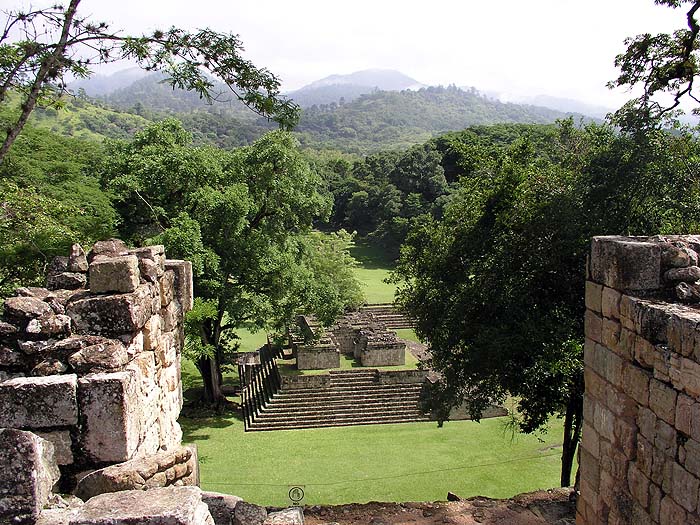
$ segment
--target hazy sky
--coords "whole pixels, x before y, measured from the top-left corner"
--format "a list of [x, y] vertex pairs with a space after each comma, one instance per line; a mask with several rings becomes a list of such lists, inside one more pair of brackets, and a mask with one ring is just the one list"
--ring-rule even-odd
[[[668, 31], [684, 25], [684, 11], [654, 5], [653, 0], [398, 0], [356, 0], [341, 2], [330, 0], [227, 0], [82, 0], [81, 11], [131, 33], [174, 25], [191, 29], [205, 27], [239, 34], [246, 47], [246, 56], [257, 65], [266, 67], [282, 78], [285, 90], [290, 90], [331, 74], [374, 68], [396, 69], [426, 84], [454, 84], [517, 94], [545, 94], [568, 97], [609, 106], [616, 106], [626, 97], [609, 92], [604, 84], [615, 76], [614, 57], [623, 50], [623, 38], [640, 33]], [[29, 5], [26, 1], [0, 0], [0, 7], [9, 8]]]

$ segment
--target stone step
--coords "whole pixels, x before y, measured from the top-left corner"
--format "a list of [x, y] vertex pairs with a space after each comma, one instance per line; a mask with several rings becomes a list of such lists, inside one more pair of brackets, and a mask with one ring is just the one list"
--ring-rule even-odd
[[313, 410], [324, 407], [347, 406], [364, 406], [376, 404], [381, 404], [410, 403], [418, 404], [421, 399], [419, 395], [413, 395], [411, 396], [398, 396], [375, 398], [368, 396], [350, 399], [346, 398], [336, 398], [303, 402], [299, 400], [272, 400], [267, 403], [266, 407], [278, 407]]
[[295, 419], [300, 420], [315, 419], [327, 417], [362, 416], [372, 416], [379, 417], [387, 415], [404, 414], [414, 414], [421, 413], [417, 403], [410, 403], [412, 404], [401, 406], [349, 407], [342, 407], [334, 409], [329, 408], [310, 411], [296, 410], [269, 411], [266, 409], [259, 412], [255, 419], [278, 420]]
[[290, 422], [286, 424], [270, 424], [253, 422], [248, 430], [255, 431], [292, 430], [331, 427], [349, 426], [379, 424], [397, 424], [404, 423], [425, 422], [430, 421], [430, 417], [425, 416], [419, 417], [400, 417], [394, 418], [354, 420], [344, 421], [322, 421], [311, 423], [300, 423]]
[[355, 393], [362, 395], [363, 394], [399, 393], [404, 392], [419, 391], [423, 388], [421, 384], [399, 384], [395, 385], [374, 385], [370, 387], [359, 388], [351, 387], [335, 387], [324, 389], [302, 390], [304, 389], [287, 389], [279, 391], [275, 396], [285, 397], [294, 396], [302, 396], [308, 398], [343, 394], [352, 395]]
[[307, 414], [329, 412], [327, 413], [358, 410], [361, 411], [370, 411], [416, 409], [419, 405], [419, 399], [410, 399], [398, 400], [399, 399], [384, 402], [366, 403], [339, 403], [324, 405], [305, 406], [291, 405], [283, 405], [276, 403], [270, 403], [260, 411], [261, 414], [289, 414], [296, 413]]
[[333, 414], [309, 415], [292, 415], [283, 417], [274, 415], [259, 415], [254, 418], [254, 422], [266, 422], [266, 423], [283, 425], [287, 423], [314, 423], [348, 421], [377, 420], [376, 421], [389, 419], [406, 418], [406, 417], [415, 418], [425, 416], [417, 409], [392, 412], [378, 413], [346, 412], [341, 412]]

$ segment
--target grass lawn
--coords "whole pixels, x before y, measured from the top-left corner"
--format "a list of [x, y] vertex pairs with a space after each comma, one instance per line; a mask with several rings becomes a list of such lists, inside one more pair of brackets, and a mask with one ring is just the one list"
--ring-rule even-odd
[[355, 245], [351, 250], [351, 255], [361, 264], [354, 271], [357, 279], [361, 282], [366, 302], [371, 304], [376, 303], [391, 303], [394, 299], [395, 285], [383, 282], [389, 275], [394, 265], [393, 261], [387, 259], [380, 249], [365, 242], [360, 241], [356, 241]]
[[434, 423], [397, 424], [266, 432], [244, 432], [242, 422], [232, 416], [199, 420], [180, 418], [185, 441], [198, 444], [203, 489], [233, 494], [258, 504], [282, 506], [291, 504], [287, 496], [290, 485], [303, 485], [305, 492], [304, 504], [336, 504], [373, 501], [418, 501], [445, 500], [447, 492], [451, 491], [463, 497], [473, 496], [506, 497], [532, 490], [557, 486], [561, 451], [561, 422], [556, 422], [541, 442], [535, 436], [513, 435], [505, 428], [506, 418], [484, 420], [480, 423], [468, 421], [447, 422], [442, 429]]

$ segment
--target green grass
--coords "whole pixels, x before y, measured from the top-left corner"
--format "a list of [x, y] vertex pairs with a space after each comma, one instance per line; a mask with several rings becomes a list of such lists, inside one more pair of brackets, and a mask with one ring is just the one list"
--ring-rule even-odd
[[351, 250], [351, 255], [361, 264], [354, 271], [357, 278], [362, 285], [366, 303], [393, 303], [396, 286], [383, 281], [390, 276], [390, 272], [394, 265], [393, 261], [387, 259], [381, 249], [362, 241], [356, 241], [355, 245]]
[[447, 422], [442, 429], [431, 423], [364, 426], [269, 432], [244, 432], [242, 422], [233, 417], [201, 420], [180, 419], [186, 441], [198, 444], [201, 467], [202, 488], [236, 495], [257, 504], [281, 506], [290, 504], [287, 495], [290, 485], [303, 485], [306, 495], [303, 504], [336, 504], [373, 501], [421, 501], [444, 500], [449, 490], [461, 496], [509, 497], [519, 493], [557, 486], [561, 451], [561, 423], [556, 421], [542, 442], [534, 436], [517, 434], [513, 436], [506, 428], [506, 418], [484, 420], [480, 423], [468, 421]]
[[419, 343], [421, 342], [416, 335], [414, 329], [398, 329], [393, 331], [397, 332], [396, 333], [398, 338]]

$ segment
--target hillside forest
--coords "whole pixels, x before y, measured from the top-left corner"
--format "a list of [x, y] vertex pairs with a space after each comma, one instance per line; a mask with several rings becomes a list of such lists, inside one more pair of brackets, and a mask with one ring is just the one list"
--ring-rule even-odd
[[[675, 90], [696, 73], [680, 70], [648, 85], [648, 91], [604, 122], [535, 107], [500, 103], [469, 89], [439, 87], [367, 93], [301, 109], [281, 95], [275, 77], [255, 77], [249, 68], [250, 90], [221, 103], [203, 104], [198, 95], [173, 87], [210, 89], [216, 86], [194, 70], [174, 84], [161, 81], [174, 72], [152, 73], [102, 98], [67, 94], [51, 77], [42, 82], [43, 95], [27, 113], [26, 77], [0, 96], [1, 129], [10, 131], [25, 114], [29, 118], [0, 163], [0, 297], [23, 285], [40, 285], [53, 256], [65, 254], [71, 245], [117, 236], [134, 245], [163, 243], [169, 256], [193, 261], [197, 299], [187, 321], [188, 353], [203, 377], [205, 401], [216, 404], [224, 401], [221, 372], [237, 350], [237, 330], [262, 328], [282, 334], [297, 311], [313, 312], [327, 325], [342, 311], [363, 303], [349, 250], [355, 238], [377, 245], [396, 263], [397, 304], [417, 319], [417, 334], [431, 345], [433, 367], [441, 373], [432, 408], [445, 417], [450, 407], [465, 400], [476, 420], [487, 405], [513, 396], [518, 400], [516, 428], [529, 433], [544, 427], [553, 415], [565, 418], [562, 484], [568, 486], [582, 421], [583, 267], [591, 236], [608, 234], [647, 235], [695, 231], [700, 225], [700, 140], [694, 130], [668, 126], [670, 113], [653, 100], [654, 91]], [[621, 85], [639, 82], [647, 64], [631, 42], [629, 54], [617, 57]], [[223, 42], [238, 50], [225, 35], [198, 35], [205, 50]], [[692, 46], [667, 47], [666, 61], [687, 60], [680, 53]], [[0, 42], [4, 57], [23, 50], [20, 42]], [[146, 48], [127, 49], [158, 70]]]

